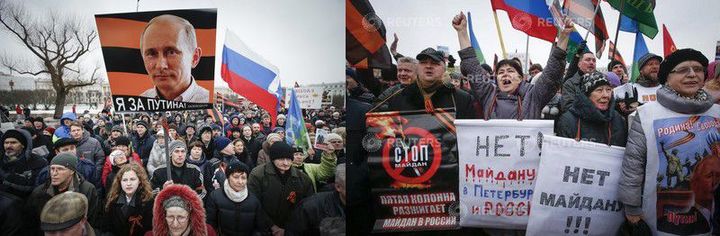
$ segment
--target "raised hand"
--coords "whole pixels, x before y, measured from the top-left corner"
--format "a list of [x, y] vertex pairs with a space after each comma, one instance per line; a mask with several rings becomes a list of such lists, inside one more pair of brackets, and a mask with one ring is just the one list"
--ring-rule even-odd
[[557, 46], [562, 49], [566, 51], [567, 49], [567, 45], [569, 40], [569, 36], [574, 30], [574, 25], [571, 19], [566, 17], [564, 20], [564, 28], [561, 30], [557, 40]]
[[390, 51], [392, 55], [396, 55], [397, 54], [397, 50], [398, 38], [396, 33], [393, 33], [393, 42], [392, 42], [390, 47]]
[[457, 31], [467, 30], [467, 21], [464, 13], [461, 11], [460, 13], [453, 18], [452, 23], [453, 28]]

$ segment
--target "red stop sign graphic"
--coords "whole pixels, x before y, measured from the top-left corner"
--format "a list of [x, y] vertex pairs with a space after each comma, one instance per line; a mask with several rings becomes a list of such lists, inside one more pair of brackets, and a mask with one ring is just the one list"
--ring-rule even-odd
[[[442, 160], [442, 154], [440, 144], [436, 137], [426, 130], [421, 128], [411, 127], [404, 130], [405, 135], [417, 137], [425, 140], [429, 140], [428, 144], [433, 148], [431, 158], [432, 162], [431, 166], [418, 176], [404, 176], [402, 173], [405, 168], [414, 168], [410, 166], [395, 168], [391, 165], [390, 149], [393, 149], [393, 142], [385, 142], [382, 152], [382, 163], [385, 170], [392, 178], [402, 183], [417, 184], [426, 182], [433, 177], [436, 172], [439, 168]], [[405, 160], [398, 164], [406, 164]]]

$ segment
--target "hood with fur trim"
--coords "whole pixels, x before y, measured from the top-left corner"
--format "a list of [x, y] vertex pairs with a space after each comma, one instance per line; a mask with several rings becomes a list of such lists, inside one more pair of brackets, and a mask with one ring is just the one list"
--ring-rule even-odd
[[189, 226], [191, 229], [191, 236], [201, 236], [208, 235], [207, 227], [205, 222], [206, 216], [202, 201], [194, 190], [185, 185], [175, 184], [167, 187], [160, 191], [156, 197], [153, 209], [153, 235], [169, 235], [169, 229], [165, 219], [166, 214], [163, 205], [164, 201], [174, 196], [179, 196], [191, 206], [192, 210], [190, 213]]

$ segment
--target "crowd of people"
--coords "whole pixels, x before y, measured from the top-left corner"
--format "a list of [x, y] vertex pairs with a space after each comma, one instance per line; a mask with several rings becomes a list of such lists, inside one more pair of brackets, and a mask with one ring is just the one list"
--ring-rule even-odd
[[[525, 69], [517, 58], [501, 60], [494, 65], [480, 64], [470, 43], [465, 15], [461, 13], [452, 20], [452, 26], [458, 34], [460, 68], [453, 68], [453, 57], [432, 48], [424, 49], [414, 57], [405, 57], [397, 52], [397, 37], [391, 46], [391, 51], [397, 62], [397, 84], [375, 82], [378, 78], [364, 75], [350, 66], [346, 70], [348, 101], [348, 170], [351, 174], [347, 184], [353, 188], [349, 195], [349, 221], [359, 223], [350, 225], [349, 232], [362, 232], [357, 235], [368, 234], [373, 227], [375, 215], [371, 210], [374, 204], [369, 181], [368, 152], [363, 145], [366, 141], [365, 116], [366, 112], [429, 110], [437, 108], [453, 109], [456, 119], [549, 119], [554, 121], [556, 135], [573, 139], [626, 147], [619, 189], [619, 200], [623, 203], [627, 220], [632, 225], [641, 224], [656, 211], [649, 211], [648, 194], [655, 194], [655, 185], [645, 181], [658, 175], [658, 170], [647, 166], [648, 160], [658, 160], [658, 152], [648, 147], [656, 133], [649, 124], [661, 119], [671, 117], [708, 116], [720, 121], [720, 70], [718, 61], [710, 63], [702, 53], [693, 49], [680, 49], [664, 58], [649, 52], [638, 61], [640, 76], [632, 82], [626, 65], [614, 60], [610, 62], [606, 73], [597, 71], [596, 55], [582, 43], [570, 63], [565, 62], [568, 51], [568, 37], [574, 26], [568, 19], [553, 45], [544, 68], [536, 63]], [[690, 187], [707, 208], [718, 210], [712, 204], [720, 179], [720, 168], [706, 168], [707, 172], [695, 175], [692, 180], [709, 184]], [[697, 166], [715, 166], [720, 157], [720, 128], [713, 128], [708, 137], [695, 137], [708, 145], [712, 151], [695, 150], [708, 155], [702, 159], [696, 156]], [[718, 228], [718, 218], [705, 213], [705, 222], [698, 223], [697, 227]], [[484, 229], [484, 233], [495, 235], [523, 235], [523, 231]], [[432, 232], [432, 234], [463, 235], [470, 232], [479, 233], [476, 229], [463, 228], [456, 231]], [[388, 84], [379, 90], [368, 89], [364, 84]], [[627, 235], [641, 235], [640, 230]], [[664, 224], [665, 230], [675, 226]], [[523, 73], [528, 68], [529, 76]]]
[[[285, 137], [286, 111], [282, 108], [274, 122], [268, 113], [254, 105], [244, 107], [228, 107], [217, 114], [201, 110], [154, 113], [114, 114], [106, 109], [97, 114], [67, 112], [57, 121], [39, 116], [25, 116], [21, 125], [0, 134], [3, 145], [0, 158], [0, 235], [144, 235], [317, 235], [345, 231], [345, 109], [326, 106], [317, 110], [304, 110], [305, 125], [309, 133], [310, 147], [301, 147], [287, 142]], [[319, 144], [314, 146], [316, 133], [323, 133]]]

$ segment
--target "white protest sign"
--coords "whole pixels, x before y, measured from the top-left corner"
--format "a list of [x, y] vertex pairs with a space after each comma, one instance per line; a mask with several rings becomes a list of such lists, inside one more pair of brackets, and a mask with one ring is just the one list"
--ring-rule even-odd
[[550, 136], [543, 137], [542, 152], [532, 203], [532, 209], [526, 235], [614, 235], [624, 220], [622, 205], [617, 199], [617, 193], [625, 148], [583, 141], [578, 142], [573, 139]]
[[[321, 109], [322, 102], [323, 96], [323, 87], [298, 87], [296, 88], [291, 88], [296, 91], [296, 96], [300, 104], [301, 109]], [[291, 94], [288, 90], [286, 93], [286, 107], [289, 107], [290, 95]]]
[[527, 120], [523, 121], [511, 120], [455, 120], [458, 135], [459, 167], [460, 218], [460, 225], [466, 227], [476, 227], [510, 229], [526, 229], [536, 175], [540, 157], [540, 148], [542, 136], [553, 134], [553, 120]]

